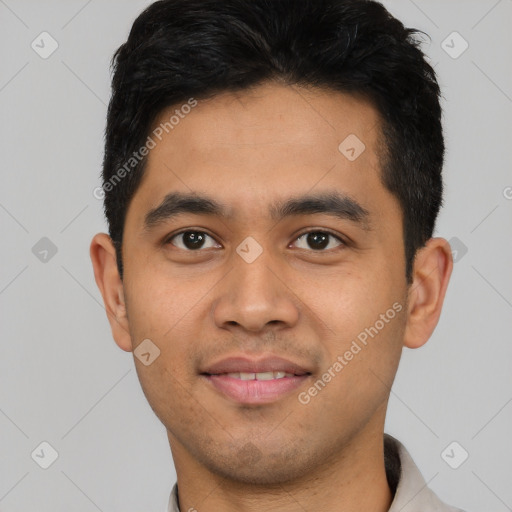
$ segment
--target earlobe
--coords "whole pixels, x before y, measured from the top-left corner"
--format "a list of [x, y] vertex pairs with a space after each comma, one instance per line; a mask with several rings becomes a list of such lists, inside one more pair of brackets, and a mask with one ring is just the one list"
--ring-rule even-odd
[[118, 271], [114, 246], [110, 237], [104, 233], [99, 233], [93, 237], [90, 247], [90, 255], [94, 271], [95, 281], [102, 295], [105, 308], [115, 342], [121, 349], [129, 352], [133, 350], [131, 340], [129, 333], [129, 326], [126, 309], [123, 284]]
[[448, 284], [453, 267], [453, 260], [450, 245], [444, 238], [431, 238], [417, 253], [414, 263], [413, 282], [409, 287], [408, 300], [407, 322], [404, 337], [404, 346], [411, 348], [418, 348], [424, 345], [432, 334], [439, 320]]

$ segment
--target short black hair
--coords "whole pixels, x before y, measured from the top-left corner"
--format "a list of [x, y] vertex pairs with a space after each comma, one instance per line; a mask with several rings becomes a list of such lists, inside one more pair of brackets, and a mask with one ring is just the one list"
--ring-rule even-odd
[[397, 198], [402, 210], [407, 282], [412, 283], [412, 271], [415, 254], [433, 234], [436, 219], [442, 203], [444, 144], [441, 119], [440, 92], [435, 73], [421, 49], [420, 31], [406, 27], [389, 13], [382, 4], [369, 0], [160, 0], [147, 7], [134, 22], [126, 42], [119, 47], [112, 60], [112, 94], [108, 109], [103, 167], [104, 208], [110, 235], [116, 248], [117, 264], [122, 279], [123, 273], [121, 249], [126, 212], [144, 173], [146, 159], [135, 152], [145, 144], [153, 122], [166, 107], [212, 97], [219, 93], [241, 91], [269, 81], [277, 81], [286, 84], [359, 94], [375, 105], [380, 115], [382, 137], [385, 143], [381, 156], [382, 184]]

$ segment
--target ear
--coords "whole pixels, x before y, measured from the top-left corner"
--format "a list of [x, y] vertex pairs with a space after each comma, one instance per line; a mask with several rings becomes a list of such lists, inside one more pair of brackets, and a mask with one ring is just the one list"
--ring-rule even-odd
[[111, 328], [113, 337], [117, 345], [123, 350], [131, 352], [133, 349], [129, 332], [129, 324], [127, 316], [126, 309], [123, 284], [118, 271], [116, 260], [115, 248], [111, 239], [106, 233], [99, 233], [93, 237], [90, 247], [90, 255], [94, 271], [95, 281], [102, 295], [107, 315]]
[[409, 288], [408, 295], [408, 315], [404, 338], [404, 346], [411, 348], [418, 348], [424, 345], [432, 334], [439, 320], [446, 291], [453, 267], [453, 261], [451, 249], [449, 244], [444, 238], [431, 238], [416, 254], [413, 271], [413, 281]]

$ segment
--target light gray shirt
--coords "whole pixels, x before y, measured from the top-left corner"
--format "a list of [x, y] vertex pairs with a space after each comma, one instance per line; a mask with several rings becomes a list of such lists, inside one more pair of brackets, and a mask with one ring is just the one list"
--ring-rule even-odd
[[[463, 511], [443, 503], [427, 485], [422, 475], [406, 449], [398, 440], [388, 434], [384, 434], [384, 449], [386, 473], [389, 485], [394, 496], [389, 512], [463, 512]], [[171, 493], [167, 512], [180, 512], [178, 505], [178, 491], [176, 483]]]

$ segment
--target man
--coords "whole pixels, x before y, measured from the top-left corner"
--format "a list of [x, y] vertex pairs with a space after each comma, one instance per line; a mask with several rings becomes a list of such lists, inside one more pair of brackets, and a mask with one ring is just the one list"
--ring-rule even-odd
[[169, 511], [229, 512], [234, 511], [454, 511], [431, 492], [402, 444], [383, 432], [387, 403], [403, 347], [418, 348], [428, 340], [438, 321], [453, 265], [448, 242], [432, 236], [442, 199], [443, 140], [438, 83], [411, 30], [405, 28], [377, 2], [357, 0], [163, 0], [148, 7], [135, 22], [128, 39], [115, 54], [112, 98], [108, 114], [103, 179], [109, 234], [96, 234], [91, 245], [92, 262], [116, 343], [125, 351], [132, 351], [141, 385], [154, 412], [166, 427], [178, 479], [169, 500]]

